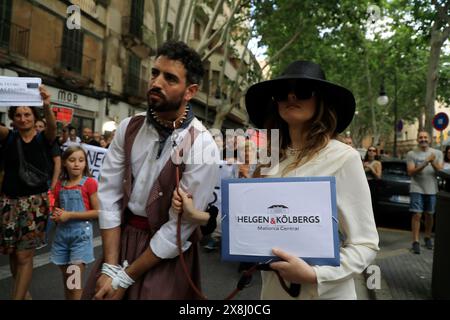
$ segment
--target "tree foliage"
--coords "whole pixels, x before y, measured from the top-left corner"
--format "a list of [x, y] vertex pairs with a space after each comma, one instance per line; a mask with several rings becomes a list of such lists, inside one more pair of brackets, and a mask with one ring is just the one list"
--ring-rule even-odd
[[[300, 32], [299, 39], [289, 49], [272, 62], [273, 75], [276, 75], [292, 61], [301, 59], [314, 61], [320, 64], [326, 72], [327, 78], [348, 88], [354, 93], [357, 103], [358, 114], [349, 129], [357, 142], [368, 133], [385, 140], [392, 136], [394, 125], [394, 101], [395, 83], [397, 90], [397, 107], [398, 119], [414, 122], [425, 112], [425, 96], [427, 77], [428, 59], [430, 52], [431, 27], [436, 18], [436, 11], [429, 0], [390, 0], [368, 1], [364, 0], [321, 1], [261, 0], [253, 2], [253, 16], [260, 39], [260, 46], [267, 46], [267, 54], [269, 58], [296, 32]], [[437, 100], [448, 104], [450, 93], [450, 57], [444, 52], [441, 59]], [[383, 107], [376, 105], [376, 99], [379, 94], [382, 82], [390, 99], [389, 105]], [[369, 10], [373, 4], [381, 10], [376, 27], [367, 20], [372, 16]]]

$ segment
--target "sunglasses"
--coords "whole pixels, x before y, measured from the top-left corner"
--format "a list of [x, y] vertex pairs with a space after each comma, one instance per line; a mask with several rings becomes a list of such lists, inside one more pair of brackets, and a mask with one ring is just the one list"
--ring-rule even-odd
[[367, 151], [372, 152], [376, 152], [376, 150], [374, 149], [370, 149]]
[[294, 93], [298, 100], [307, 100], [312, 98], [315, 94], [314, 89], [307, 84], [299, 82], [282, 82], [275, 87], [275, 91], [272, 96], [274, 101], [277, 102], [288, 101], [288, 94]]

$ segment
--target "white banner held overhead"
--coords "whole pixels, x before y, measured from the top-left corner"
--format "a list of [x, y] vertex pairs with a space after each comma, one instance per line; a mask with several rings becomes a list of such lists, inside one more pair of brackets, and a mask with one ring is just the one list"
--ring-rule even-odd
[[40, 78], [9, 77], [0, 76], [0, 107], [21, 106], [43, 107], [43, 102], [39, 91], [39, 87], [42, 82]]

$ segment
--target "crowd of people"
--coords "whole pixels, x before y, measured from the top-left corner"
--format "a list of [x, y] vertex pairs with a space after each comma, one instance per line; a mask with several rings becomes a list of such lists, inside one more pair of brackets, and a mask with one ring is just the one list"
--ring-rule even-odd
[[[14, 281], [12, 299], [27, 299], [32, 275], [35, 251], [44, 245], [51, 222], [56, 224], [55, 235], [51, 245], [50, 261], [61, 269], [66, 299], [199, 299], [200, 280], [199, 243], [202, 236], [210, 237], [204, 248], [217, 250], [221, 235], [221, 183], [222, 179], [273, 178], [334, 176], [336, 180], [336, 201], [338, 216], [340, 266], [311, 265], [281, 248], [273, 248], [272, 253], [279, 260], [271, 263], [262, 272], [261, 299], [356, 299], [354, 277], [365, 269], [374, 259], [378, 250], [378, 235], [372, 210], [370, 185], [372, 180], [380, 179], [382, 170], [376, 147], [370, 147], [362, 163], [360, 155], [352, 146], [352, 142], [341, 142], [338, 137], [352, 121], [355, 111], [355, 99], [350, 90], [326, 80], [322, 67], [310, 61], [293, 61], [279, 77], [251, 85], [246, 95], [246, 107], [251, 121], [258, 127], [279, 132], [279, 166], [257, 165], [254, 161], [257, 146], [248, 138], [241, 142], [211, 134], [195, 116], [190, 103], [198, 91], [204, 71], [199, 54], [182, 42], [168, 41], [157, 51], [149, 83], [147, 112], [122, 120], [113, 136], [104, 137], [88, 128], [83, 128], [81, 138], [77, 136], [75, 127], [64, 126], [58, 137], [55, 119], [50, 107], [50, 95], [42, 85], [40, 90], [43, 101], [43, 120], [34, 107], [12, 107], [7, 111], [15, 130], [0, 126], [0, 140], [4, 173], [0, 201], [0, 252], [8, 255]], [[419, 188], [422, 184], [421, 175], [440, 168], [440, 156], [422, 143], [423, 137], [418, 139], [421, 152], [410, 155], [407, 166]], [[82, 143], [108, 148], [102, 167], [99, 183], [91, 177]], [[97, 259], [84, 287], [67, 287], [68, 267], [75, 267], [83, 273], [86, 265]], [[98, 218], [102, 238], [102, 257], [93, 257], [93, 220]], [[432, 213], [432, 200], [417, 196], [416, 212]], [[180, 166], [173, 160], [194, 157], [199, 151], [213, 158], [213, 162], [184, 161]], [[299, 294], [294, 297], [286, 292], [278, 275], [285, 281], [301, 286]], [[242, 263], [239, 270], [248, 270], [252, 266]], [[425, 200], [431, 203], [419, 208], [418, 203]], [[444, 158], [447, 164], [450, 152], [447, 148]], [[183, 218], [177, 227], [180, 212]]]

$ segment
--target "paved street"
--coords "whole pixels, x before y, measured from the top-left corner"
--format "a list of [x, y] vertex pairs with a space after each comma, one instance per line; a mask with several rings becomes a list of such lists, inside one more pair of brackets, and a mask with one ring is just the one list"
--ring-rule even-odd
[[381, 270], [381, 290], [374, 290], [376, 300], [413, 300], [432, 299], [431, 292], [432, 262], [433, 264], [433, 250], [426, 249], [423, 245], [423, 238], [421, 238], [421, 255], [413, 254], [410, 249], [411, 245], [411, 233], [410, 231], [379, 228], [380, 240], [380, 251], [374, 264], [379, 265]]
[[[422, 246], [422, 255], [416, 255], [410, 252], [410, 232], [404, 230], [379, 228], [380, 240], [380, 251], [374, 264], [379, 266], [381, 270], [381, 289], [369, 292], [366, 288], [363, 276], [357, 278], [356, 284], [358, 299], [363, 300], [373, 299], [382, 300], [386, 299], [390, 300], [431, 299], [431, 275], [433, 254], [433, 250], [428, 250]], [[238, 263], [221, 262], [219, 251], [205, 252], [201, 247], [202, 284], [205, 295], [210, 299], [220, 300], [227, 296], [234, 288], [239, 278]], [[35, 261], [35, 266], [31, 288], [31, 293], [34, 299], [63, 299], [63, 288], [59, 269], [48, 261], [49, 255], [49, 248], [47, 247], [39, 250]], [[7, 256], [0, 256], [0, 300], [8, 299], [12, 279], [9, 272]], [[245, 299], [252, 300], [258, 300], [261, 283], [259, 272], [255, 272], [251, 286], [239, 293], [235, 299], [241, 300]], [[99, 257], [101, 248], [99, 235], [97, 230], [95, 245], [95, 254]]]
[[[238, 267], [238, 263], [221, 262], [219, 251], [207, 253], [201, 247], [202, 284], [205, 295], [210, 299], [222, 299], [228, 295], [235, 287], [239, 278]], [[49, 262], [49, 249], [48, 246], [37, 251], [37, 255], [35, 259], [35, 267], [33, 273], [33, 279], [30, 291], [34, 299], [46, 299], [44, 300], [64, 299], [63, 289], [60, 270], [57, 267]], [[0, 255], [0, 300], [9, 299], [12, 279], [10, 275], [7, 256]], [[259, 298], [259, 294], [261, 283], [259, 272], [256, 272], [250, 286], [239, 293], [235, 299], [242, 300], [240, 299], [254, 300]], [[100, 241], [98, 228], [94, 228], [96, 231], [94, 237], [97, 237], [95, 243], [95, 255], [99, 256], [101, 253]], [[89, 273], [92, 264], [87, 267]]]

